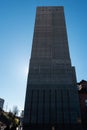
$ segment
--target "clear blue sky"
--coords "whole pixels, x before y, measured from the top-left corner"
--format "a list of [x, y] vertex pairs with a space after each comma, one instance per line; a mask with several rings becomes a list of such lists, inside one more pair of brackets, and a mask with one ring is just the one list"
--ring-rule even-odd
[[66, 21], [68, 37], [70, 53], [72, 64], [76, 69], [77, 80], [78, 82], [83, 79], [87, 80], [87, 51], [87, 12], [87, 0], [0, 0], [0, 97], [5, 99], [5, 102], [4, 109], [9, 111], [10, 108], [12, 110], [13, 106], [17, 105], [20, 111], [24, 108], [25, 95], [26, 91], [27, 77], [27, 69], [29, 65], [29, 61], [31, 52], [32, 41], [34, 28], [35, 16], [36, 7], [41, 5], [42, 6], [48, 6], [52, 5], [59, 6], [61, 5], [64, 6], [65, 12]]

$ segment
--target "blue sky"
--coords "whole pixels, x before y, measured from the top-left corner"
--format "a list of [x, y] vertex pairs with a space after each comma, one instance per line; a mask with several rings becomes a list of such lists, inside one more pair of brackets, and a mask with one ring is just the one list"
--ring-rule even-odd
[[17, 105], [20, 111], [24, 108], [25, 95], [26, 91], [27, 77], [27, 73], [31, 51], [32, 42], [34, 27], [36, 8], [38, 6], [60, 6], [60, 5], [64, 6], [66, 21], [67, 30], [69, 46], [71, 61], [72, 61], [72, 65], [75, 66], [77, 79], [78, 82], [83, 79], [87, 80], [87, 62], [86, 58], [87, 54], [87, 14], [86, 15], [87, 9], [87, 0], [0, 0], [0, 97], [5, 99], [5, 102], [4, 109], [9, 111], [11, 109], [12, 111], [13, 106]]

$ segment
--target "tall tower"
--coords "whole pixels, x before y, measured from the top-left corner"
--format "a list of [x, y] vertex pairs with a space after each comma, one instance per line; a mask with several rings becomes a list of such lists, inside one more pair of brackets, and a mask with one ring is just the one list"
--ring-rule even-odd
[[57, 130], [59, 129], [63, 130], [69, 128], [67, 127], [72, 128], [74, 125], [74, 128], [78, 126], [80, 122], [80, 108], [79, 104], [78, 95], [76, 84], [76, 78], [75, 71], [74, 67], [71, 66], [71, 62], [70, 58], [69, 51], [67, 36], [65, 20], [64, 15], [64, 10], [62, 6], [60, 7], [37, 7], [36, 17], [35, 24], [33, 40], [31, 56], [30, 62], [28, 79], [27, 84], [26, 98], [25, 102], [24, 121], [24, 129], [27, 130], [30, 128], [30, 130], [42, 130], [40, 129], [49, 130], [53, 129]]

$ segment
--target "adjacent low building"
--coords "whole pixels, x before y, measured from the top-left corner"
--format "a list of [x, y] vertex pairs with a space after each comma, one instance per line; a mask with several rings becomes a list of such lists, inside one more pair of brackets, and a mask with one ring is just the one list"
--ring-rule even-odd
[[3, 109], [4, 103], [4, 99], [0, 98], [0, 108]]
[[81, 108], [81, 117], [83, 126], [87, 128], [87, 81], [83, 80], [78, 83], [78, 86], [79, 90], [78, 88], [79, 92], [80, 106]]

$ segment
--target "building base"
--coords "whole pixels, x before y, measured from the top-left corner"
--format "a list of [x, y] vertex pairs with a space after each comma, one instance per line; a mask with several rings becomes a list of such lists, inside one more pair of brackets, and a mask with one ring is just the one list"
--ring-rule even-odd
[[36, 124], [24, 124], [23, 129], [24, 130], [84, 130], [81, 125], [75, 124], [70, 125], [72, 124], [54, 124], [56, 125], [48, 124], [38, 124], [40, 125]]

